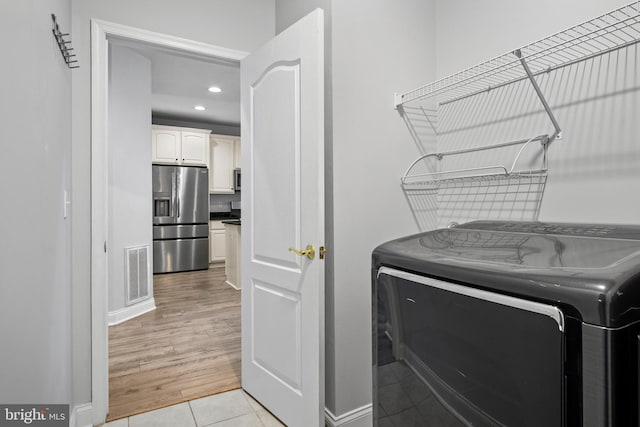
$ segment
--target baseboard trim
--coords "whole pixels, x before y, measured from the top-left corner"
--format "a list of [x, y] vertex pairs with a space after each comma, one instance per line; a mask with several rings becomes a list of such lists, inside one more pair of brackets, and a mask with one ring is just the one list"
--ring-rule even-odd
[[78, 405], [73, 408], [70, 415], [69, 426], [72, 427], [93, 427], [93, 408], [90, 402], [86, 404]]
[[113, 326], [148, 312], [153, 310], [156, 308], [154, 299], [153, 297], [139, 303], [117, 310], [108, 313], [108, 325]]
[[371, 426], [373, 421], [372, 416], [372, 404], [368, 404], [338, 416], [334, 415], [328, 408], [325, 408], [325, 420], [328, 426], [333, 427], [360, 427]]
[[230, 282], [226, 280], [225, 279], [225, 284], [229, 285], [231, 287], [236, 290], [240, 290], [241, 288], [238, 287]]

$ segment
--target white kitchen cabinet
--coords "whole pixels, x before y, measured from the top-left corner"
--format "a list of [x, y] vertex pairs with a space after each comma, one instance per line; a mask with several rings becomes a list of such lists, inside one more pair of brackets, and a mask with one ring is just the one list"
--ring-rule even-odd
[[234, 143], [234, 168], [241, 168], [241, 148], [240, 139], [236, 139]]
[[152, 130], [152, 163], [158, 163], [177, 164], [181, 158], [181, 132], [179, 131], [166, 129], [156, 129], [155, 126]]
[[209, 259], [210, 263], [224, 262], [225, 260], [226, 245], [225, 228], [224, 224], [220, 221], [214, 221], [210, 221], [209, 246], [210, 244]]
[[235, 288], [236, 289], [241, 289], [241, 225], [225, 224], [225, 233], [226, 241], [225, 245], [226, 249], [225, 265], [226, 283]]
[[235, 163], [234, 157], [236, 141], [239, 143], [239, 137], [220, 135], [210, 135], [210, 157], [209, 190], [211, 194], [232, 194], [235, 192], [234, 187], [234, 175], [233, 171]]
[[209, 162], [209, 138], [208, 133], [194, 132], [182, 132], [181, 138], [182, 144], [182, 164], [205, 166], [208, 166]]
[[152, 163], [201, 166], [209, 167], [209, 130], [185, 128], [154, 125], [152, 128]]

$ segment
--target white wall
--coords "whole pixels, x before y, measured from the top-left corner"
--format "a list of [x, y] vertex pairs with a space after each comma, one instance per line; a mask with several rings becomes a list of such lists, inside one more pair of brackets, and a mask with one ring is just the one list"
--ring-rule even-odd
[[[640, 215], [640, 200], [629, 195], [640, 180], [640, 148], [637, 143], [640, 125], [637, 119], [640, 113], [640, 98], [638, 88], [640, 49], [635, 46], [539, 77], [538, 80], [563, 130], [563, 139], [552, 144], [549, 149], [549, 175], [541, 207], [539, 220], [550, 221], [612, 223], [637, 223]], [[470, 0], [438, 1], [437, 12], [437, 67], [439, 77], [471, 66], [625, 5], [627, 0], [590, 0], [519, 2], [496, 0], [477, 2]], [[549, 121], [540, 115], [522, 125], [531, 127], [530, 132], [547, 133], [551, 127]]]
[[8, 404], [47, 403], [71, 404], [71, 296], [70, 273], [70, 219], [63, 216], [63, 192], [70, 189], [71, 84], [72, 71], [67, 68], [52, 34], [51, 13], [56, 13], [62, 31], [71, 27], [70, 0], [52, 0], [47, 2], [29, 1], [0, 2], [0, 15], [4, 17], [0, 35], [5, 42], [3, 49], [3, 64], [0, 68], [1, 93], [0, 110], [3, 126], [0, 162], [0, 193], [3, 199], [0, 217], [0, 337], [0, 402]]
[[151, 116], [151, 61], [135, 51], [112, 43], [110, 47], [109, 101], [108, 155], [108, 228], [110, 247], [108, 262], [108, 309], [110, 313], [124, 309], [127, 290], [125, 280], [125, 248], [135, 246], [149, 246], [149, 259], [152, 259], [152, 223]]
[[416, 232], [417, 228], [400, 187], [399, 180], [406, 167], [419, 153], [400, 116], [393, 108], [393, 93], [409, 89], [435, 77], [434, 1], [406, 0], [399, 2], [354, 0], [333, 2], [333, 164], [334, 242], [333, 246], [335, 269], [334, 285], [335, 337], [335, 415], [339, 416], [371, 402], [371, 252], [379, 243]]
[[[291, 25], [317, 8], [323, 9], [325, 20], [325, 29], [330, 29], [331, 18], [332, 0], [276, 0], [275, 8], [275, 17], [276, 33], [278, 34]], [[327, 47], [325, 45], [325, 53]]]
[[73, 118], [72, 137], [73, 160], [72, 167], [74, 208], [72, 254], [74, 262], [72, 269], [73, 296], [74, 336], [74, 403], [84, 403], [91, 401], [91, 382], [90, 239], [90, 128], [90, 20], [94, 18], [173, 35], [238, 50], [252, 51], [274, 35], [274, 0], [250, 0], [239, 2], [232, 2], [221, 0], [187, 0], [178, 2], [169, 0], [72, 0], [72, 32], [74, 45], [81, 67], [74, 73], [72, 111]]
[[436, 59], [437, 77], [441, 78], [548, 36], [627, 4], [629, 0], [567, 0], [560, 2], [552, 0], [540, 0], [536, 2], [500, 0], [484, 0], [480, 2], [472, 0], [438, 0], [435, 23], [437, 30], [437, 55]]
[[215, 134], [236, 136], [240, 136], [240, 126], [238, 125], [221, 124], [210, 122], [212, 123], [206, 123], [204, 122], [162, 117], [152, 114], [152, 123], [154, 124], [170, 126], [185, 127], [210, 130]]

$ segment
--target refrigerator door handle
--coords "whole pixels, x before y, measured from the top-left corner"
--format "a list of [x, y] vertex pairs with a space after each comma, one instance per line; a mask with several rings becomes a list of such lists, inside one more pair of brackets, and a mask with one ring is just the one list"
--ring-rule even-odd
[[183, 173], [181, 169], [177, 169], [175, 173], [175, 183], [176, 205], [176, 213], [175, 217], [177, 218], [179, 223], [180, 213], [180, 200], [183, 196], [183, 192], [184, 192], [181, 186], [181, 181], [182, 173]]
[[171, 174], [171, 217], [176, 218], [177, 218], [176, 212], [177, 194], [177, 185], [176, 183], [177, 179], [175, 169]]

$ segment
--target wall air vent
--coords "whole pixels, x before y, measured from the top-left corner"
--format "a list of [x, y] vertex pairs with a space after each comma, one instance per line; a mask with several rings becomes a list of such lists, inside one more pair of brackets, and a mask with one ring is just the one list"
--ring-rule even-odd
[[149, 255], [150, 247], [146, 244], [145, 246], [125, 247], [125, 274], [126, 288], [125, 305], [129, 306], [142, 300], [150, 298], [150, 274]]

